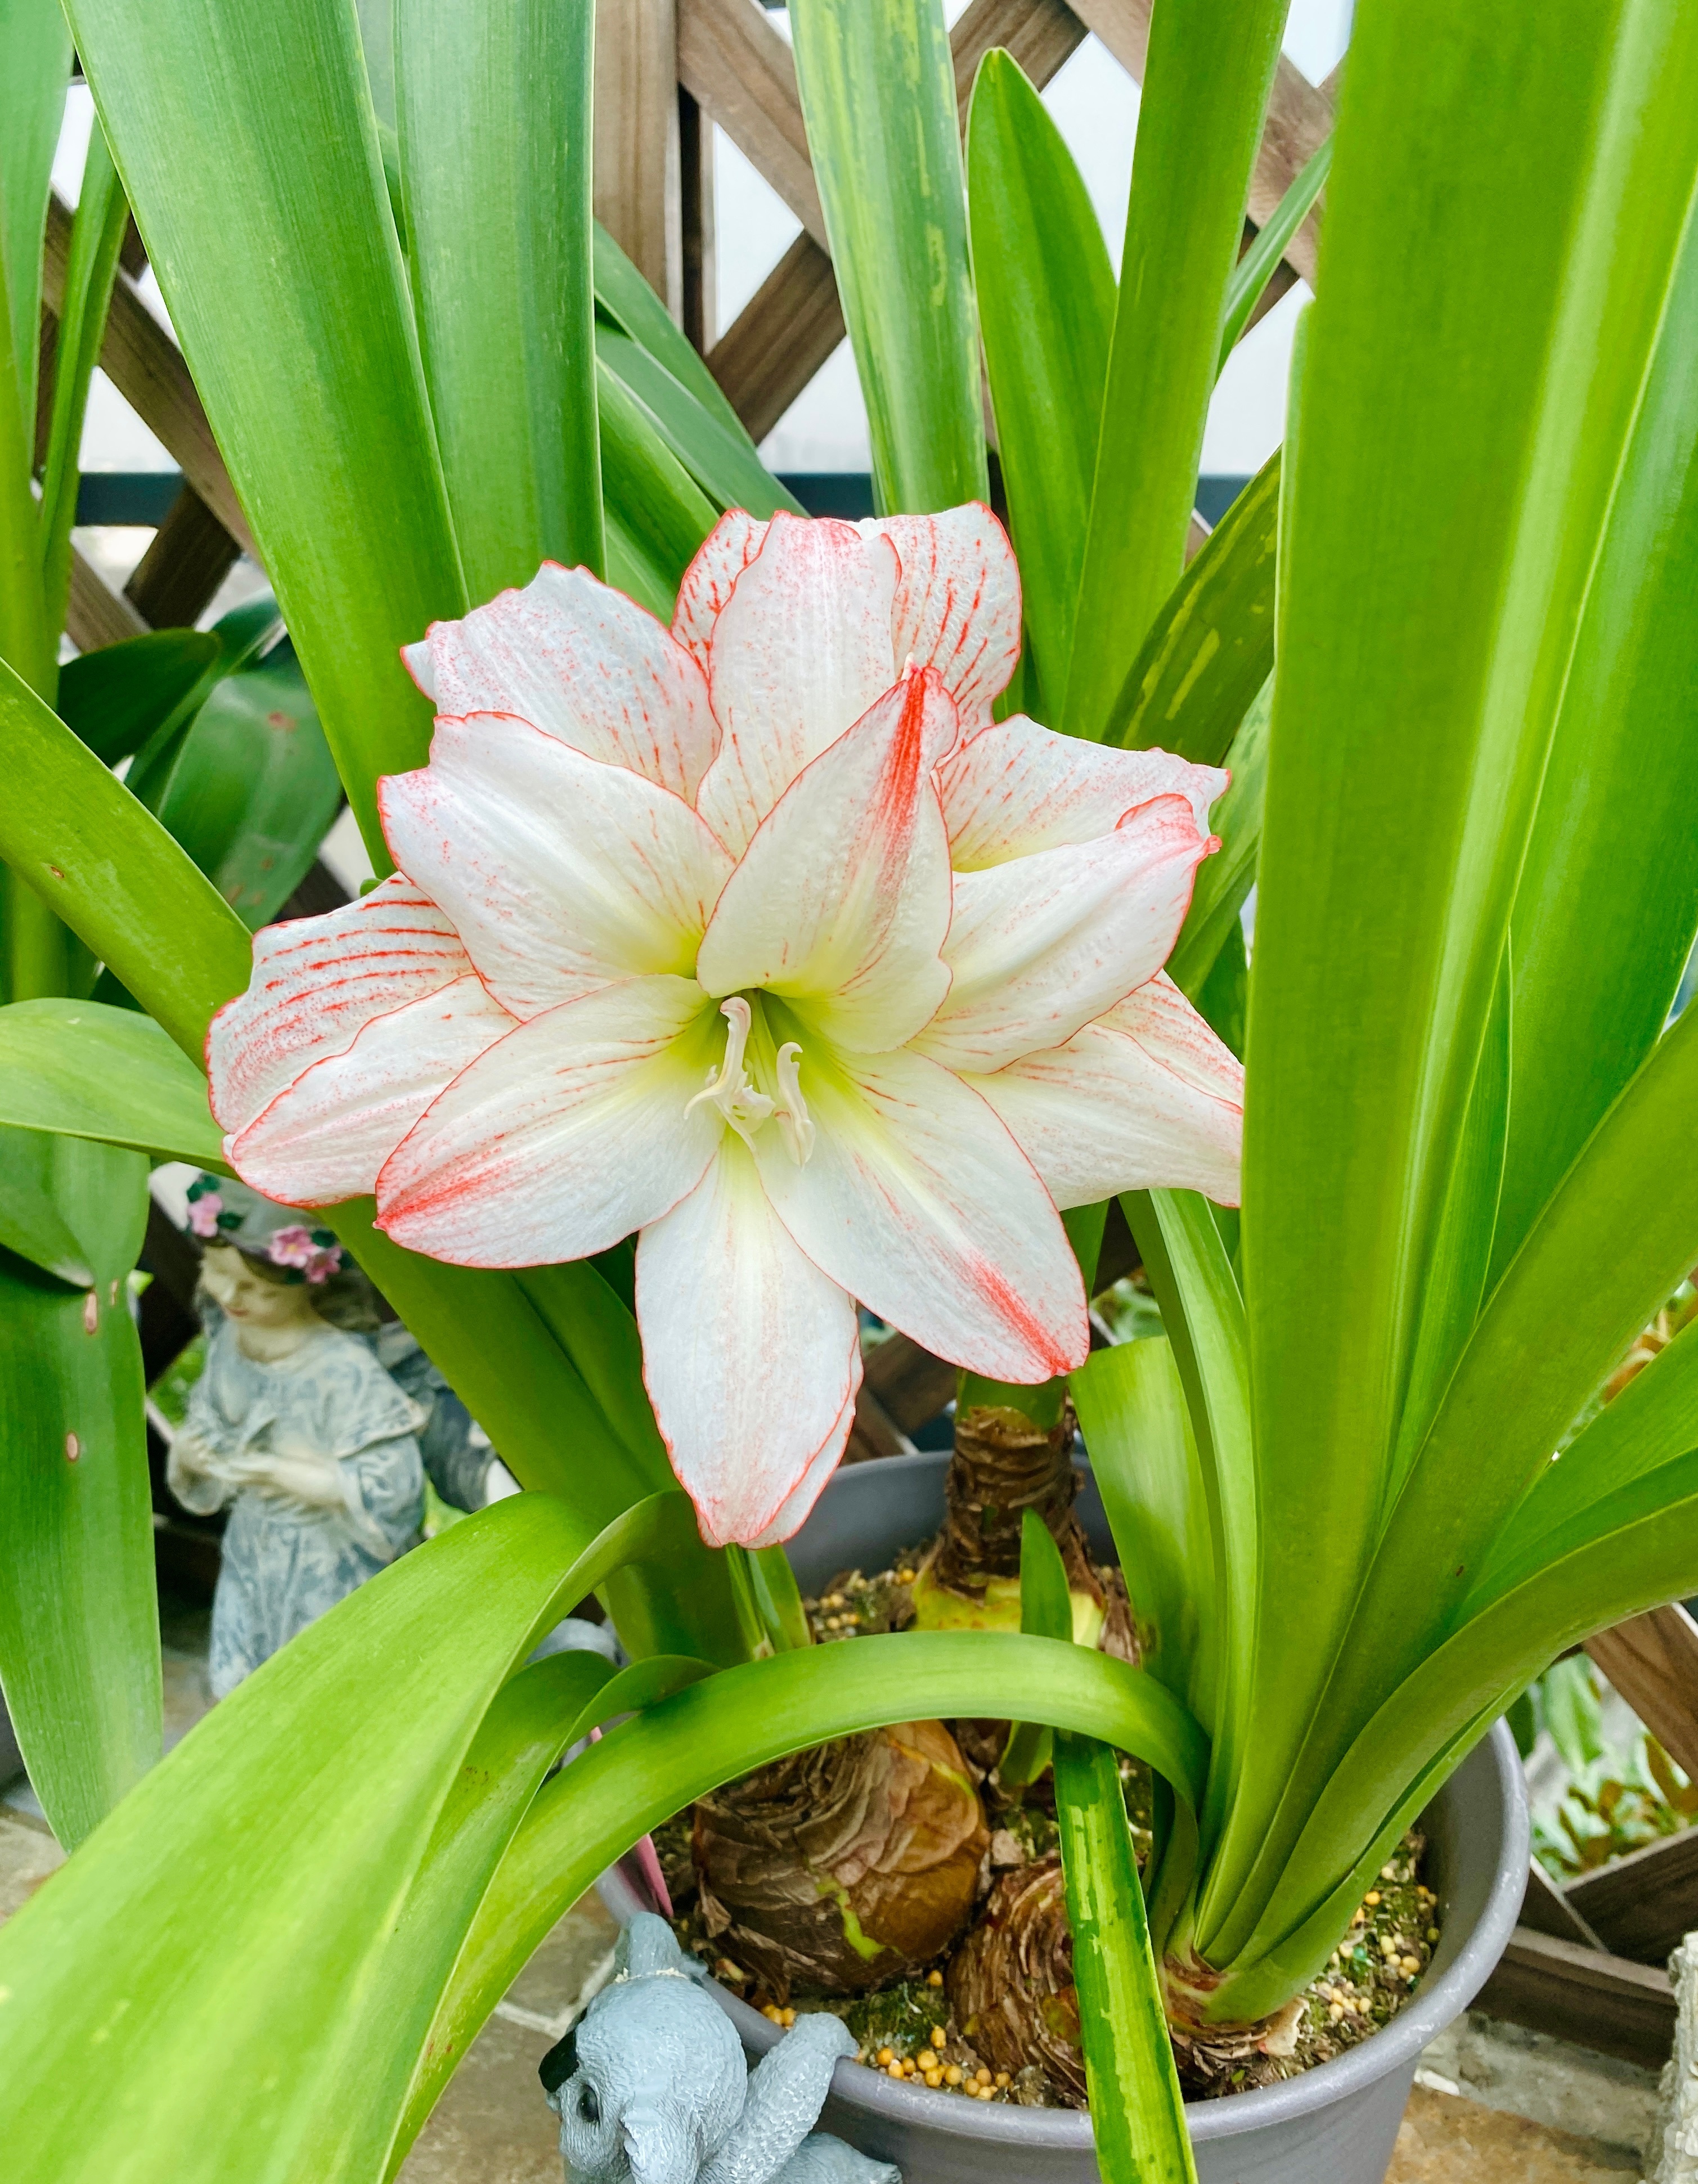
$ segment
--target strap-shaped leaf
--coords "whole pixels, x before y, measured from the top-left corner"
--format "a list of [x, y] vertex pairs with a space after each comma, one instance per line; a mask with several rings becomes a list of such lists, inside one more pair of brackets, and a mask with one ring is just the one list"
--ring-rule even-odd
[[426, 376], [467, 587], [476, 601], [530, 581], [544, 559], [603, 571], [604, 554], [592, 330], [591, 209], [591, 8], [586, 5], [534, 5], [534, 0], [400, 0], [394, 14], [393, 69], [409, 265]]
[[[1261, 1495], [1290, 1516], [1262, 1537], [1261, 1630], [1304, 1631], [1303, 1646], [1261, 1649], [1254, 1785], [1239, 1800], [1239, 1851], [1278, 1868], [1352, 1731], [1351, 1702], [1317, 1724], [1317, 1695], [1339, 1667], [1396, 1677], [1454, 1603], [1445, 1535], [1472, 1519], [1439, 1513], [1383, 1559], [1385, 1644], [1344, 1630], [1379, 1524], [1428, 1272], [1497, 979], [1515, 885], [1578, 619], [1673, 280], [1693, 184], [1698, 20], [1674, 0], [1583, 0], [1485, 17], [1456, 1], [1389, 0], [1360, 23], [1336, 143], [1320, 292], [1310, 309], [1290, 520], [1281, 538], [1280, 633], [1250, 1018], [1243, 1229]], [[1528, 1477], [1499, 1412], [1478, 1415], [1450, 1489], [1495, 1526]], [[1516, 1445], [1553, 1446], [1567, 1419], [1546, 1428], [1562, 1373], [1503, 1380]], [[1227, 1959], [1250, 1930], [1237, 1921], [1201, 1939]], [[1450, 56], [1444, 69], [1411, 66], [1435, 49]]]
[[1225, 1825], [1248, 1749], [1250, 1687], [1255, 1648], [1261, 1539], [1276, 1520], [1265, 1499], [1255, 1460], [1245, 1313], [1239, 1287], [1208, 1201], [1195, 1192], [1158, 1191], [1123, 1195], [1122, 1201], [1160, 1306], [1183, 1388], [1200, 1461], [1218, 1575], [1215, 1607], [1221, 1675], [1208, 1800], [1203, 1819], [1204, 1841], [1211, 1844]]
[[1111, 710], [1103, 740], [1134, 748], [1157, 747], [1200, 763], [1219, 764], [1273, 666], [1276, 563], [1283, 467], [1278, 450], [1243, 490], [1164, 601]]
[[1027, 640], [1026, 709], [1042, 721], [1059, 721], [1065, 691], [1115, 308], [1115, 281], [1097, 214], [1068, 148], [1042, 101], [1010, 54], [994, 48], [980, 65], [970, 109], [967, 159], [974, 274], [1003, 480], [1020, 570]]
[[1222, 846], [1200, 866], [1184, 926], [1165, 967], [1168, 974], [1193, 1002], [1198, 1002], [1222, 953], [1241, 931], [1240, 913], [1255, 878], [1261, 844], [1272, 699], [1271, 681], [1254, 700], [1225, 758], [1232, 777], [1228, 791], [1211, 813], [1211, 823]]
[[0, 855], [147, 1006], [184, 1051], [198, 1061], [211, 1011], [247, 983], [251, 958], [250, 939], [242, 923], [158, 822], [0, 659], [0, 749], [5, 755], [8, 794], [0, 800]]
[[[73, 1234], [93, 1279], [86, 1289], [71, 1289], [0, 1251], [0, 1678], [34, 1786], [57, 1836], [68, 1849], [82, 1841], [159, 1757], [161, 1732], [161, 1672], [141, 1351], [126, 1287], [145, 1224], [147, 1164], [138, 1155], [75, 1139], [4, 1130], [3, 1199], [27, 1184]], [[150, 1024], [165, 1053], [181, 1060]], [[0, 1087], [13, 1073], [0, 1061]]]
[[799, 86], [837, 280], [868, 414], [876, 502], [882, 513], [929, 513], [989, 496], [981, 404], [978, 334], [971, 270], [952, 58], [941, 0], [862, 0], [849, 8], [829, 0], [795, 0], [790, 12]]
[[1501, 1273], [1591, 1129], [1661, 1034], [1698, 923], [1698, 861], [1691, 854], [1692, 812], [1698, 800], [1698, 621], [1690, 610], [1698, 581], [1698, 229], [1690, 230], [1581, 627], [1514, 910], [1516, 1050], [1508, 1148], [1494, 1272]]
[[1282, 0], [1170, 0], [1153, 14], [1134, 156], [1119, 291], [1064, 716], [1057, 724], [1097, 740], [1108, 735], [1119, 694], [1163, 602], [1181, 575], [1207, 410], [1216, 376], [1227, 284], [1237, 258], [1247, 192], [1287, 9]]
[[281, 0], [257, 11], [239, 0], [173, 0], [142, 20], [126, 0], [74, 0], [72, 27], [104, 127], [184, 352], [292, 632], [375, 869], [391, 869], [375, 805], [376, 777], [424, 763], [431, 718], [398, 655], [436, 618], [463, 613], [467, 604], [354, 10], [337, 0]]
[[1312, 209], [1330, 170], [1333, 141], [1330, 135], [1302, 165], [1273, 213], [1236, 265], [1228, 284], [1224, 319], [1219, 353], [1219, 368], [1223, 369], [1287, 248]]
[[1222, 1629], [1216, 1608], [1220, 1583], [1210, 1501], [1172, 1345], [1164, 1336], [1111, 1346], [1094, 1354], [1085, 1368], [1070, 1376], [1070, 1388], [1142, 1633], [1149, 1625], [1143, 1663], [1211, 1730], [1216, 1720], [1216, 1685]]
[[43, 602], [47, 629], [56, 632], [63, 624], [69, 591], [71, 556], [70, 532], [75, 521], [80, 473], [80, 454], [89, 387], [103, 338], [110, 297], [130, 210], [97, 120], [91, 131], [70, 238], [54, 360], [53, 400], [43, 472], [41, 513]]
[[1594, 1418], [1554, 1462], [1542, 1468], [1530, 1491], [1493, 1544], [1480, 1576], [1460, 1612], [1466, 1618], [1519, 1579], [1532, 1574], [1555, 1540], [1637, 1479], [1698, 1450], [1698, 1324], [1690, 1325]]
[[48, 999], [14, 1004], [0, 1011], [0, 1123], [131, 1148], [160, 1156], [224, 1169], [223, 1138], [208, 1107], [206, 1078], [153, 1021], [131, 1010], [89, 1002]]
[[[525, 1494], [463, 1521], [353, 1593], [238, 1686], [136, 1787], [70, 1865], [0, 1933], [0, 2022], [13, 2064], [0, 2090], [0, 2134], [20, 2173], [43, 2177], [115, 2174], [188, 2184], [261, 2170], [274, 2181], [376, 2172], [342, 2164], [338, 2150], [369, 2124], [372, 2086], [405, 2077], [431, 2005], [429, 1984], [373, 1992], [459, 1769], [499, 1687], [542, 1631], [601, 1574], [587, 1528], [552, 1497]], [[110, 2098], [93, 2102], [73, 2092], [97, 2052]]]
[[392, 2158], [392, 2174], [480, 2025], [562, 1910], [637, 1838], [710, 1788], [783, 1754], [834, 1736], [910, 1719], [917, 1676], [940, 1715], [1011, 1715], [1078, 1730], [1147, 1759], [1171, 1783], [1183, 1808], [1195, 1809], [1206, 1764], [1207, 1742], [1197, 1724], [1151, 1678], [1095, 1652], [1007, 1633], [908, 1634], [781, 1653], [684, 1689], [607, 1735], [540, 1791], [493, 1880], [434, 2020]]
[[763, 520], [781, 509], [801, 514], [801, 504], [766, 469], [740, 427], [735, 433], [651, 352], [617, 328], [597, 320], [595, 354], [644, 410], [661, 438], [698, 485], [720, 509], [741, 508]]
[[155, 631], [81, 655], [60, 669], [56, 709], [62, 718], [108, 766], [133, 755], [193, 697], [223, 656], [220, 639], [212, 632], [183, 629]]

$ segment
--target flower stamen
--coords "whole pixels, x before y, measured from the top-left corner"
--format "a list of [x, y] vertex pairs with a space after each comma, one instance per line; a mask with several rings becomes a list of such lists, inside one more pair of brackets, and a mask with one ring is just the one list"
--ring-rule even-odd
[[780, 1098], [776, 1114], [790, 1156], [797, 1166], [804, 1166], [815, 1148], [816, 1131], [799, 1084], [799, 1068], [801, 1050], [799, 1042], [789, 1041], [779, 1048], [777, 1058], [777, 1072]]
[[722, 1003], [721, 1012], [729, 1022], [725, 1052], [721, 1068], [710, 1071], [704, 1089], [687, 1103], [687, 1114], [705, 1101], [715, 1105], [731, 1128], [753, 1149], [754, 1134], [772, 1116], [774, 1102], [751, 1085], [743, 1061], [752, 1022], [749, 1003], [741, 995], [733, 995]]

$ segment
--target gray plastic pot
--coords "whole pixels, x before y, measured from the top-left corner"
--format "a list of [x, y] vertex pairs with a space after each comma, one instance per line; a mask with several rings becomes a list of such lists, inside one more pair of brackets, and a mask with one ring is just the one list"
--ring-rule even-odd
[[[1512, 1739], [1500, 1722], [1442, 1788], [1419, 1822], [1428, 1840], [1428, 1878], [1441, 1900], [1443, 1935], [1419, 1993], [1386, 2029], [1343, 2056], [1277, 2086], [1191, 2106], [1187, 2110], [1200, 2184], [1383, 2184], [1420, 2051], [1465, 2009], [1498, 1960], [1516, 1923], [1528, 1870], [1529, 1828], [1521, 1768]], [[1079, 2112], [973, 2103], [899, 2083], [860, 2064], [838, 2064], [820, 2126], [901, 2168], [906, 2184], [1097, 2184], [1089, 2117]], [[941, 1521], [947, 1453], [928, 1453], [863, 1463], [839, 1470], [788, 1552], [804, 1591], [812, 1591], [840, 1570], [888, 1568], [896, 1552], [931, 1535]], [[781, 2033], [753, 2008], [716, 1986], [711, 1989], [753, 2057], [767, 2051]], [[1099, 1555], [1112, 1552], [1100, 1502], [1088, 1474], [1077, 1509]], [[630, 1884], [615, 1868], [599, 1884], [604, 1902], [622, 1922], [643, 1907]]]

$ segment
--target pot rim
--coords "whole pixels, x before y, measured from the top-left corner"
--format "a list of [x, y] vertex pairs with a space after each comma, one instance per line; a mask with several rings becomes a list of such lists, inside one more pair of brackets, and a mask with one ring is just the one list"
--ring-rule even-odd
[[[1530, 1851], [1530, 1816], [1519, 1755], [1506, 1724], [1500, 1719], [1459, 1765], [1488, 1763], [1493, 1770], [1501, 1815], [1501, 1840], [1489, 1895], [1482, 1914], [1439, 1975], [1383, 2028], [1343, 2054], [1271, 2086], [1185, 2104], [1192, 2141], [1224, 2140], [1288, 2122], [1348, 2099], [1405, 2066], [1467, 2008], [1496, 1964], [1517, 1924], [1525, 1891]], [[841, 2061], [834, 2070], [831, 2096], [838, 2102], [912, 2131], [930, 2130], [1014, 2148], [1086, 2152], [1094, 2143], [1088, 2112], [941, 2100], [931, 2089], [910, 2086], [853, 2061]], [[764, 2054], [782, 2036], [782, 2030], [714, 1980], [708, 1989], [734, 2024], [747, 2051]], [[622, 1925], [642, 1906], [630, 1884], [615, 1866], [597, 1884], [608, 1908]], [[947, 1451], [880, 1459], [877, 1470], [947, 1466]], [[1448, 1780], [1426, 1809], [1446, 1797]], [[1448, 1923], [1439, 1955], [1451, 1936]]]

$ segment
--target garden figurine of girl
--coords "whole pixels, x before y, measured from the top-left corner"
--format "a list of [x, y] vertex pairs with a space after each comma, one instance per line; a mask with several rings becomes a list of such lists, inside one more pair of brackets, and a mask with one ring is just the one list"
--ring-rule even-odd
[[205, 1514], [231, 1505], [212, 1615], [210, 1680], [220, 1698], [301, 1630], [418, 1540], [423, 1510], [423, 1473], [416, 1436], [426, 1414], [385, 1372], [360, 1333], [376, 1326], [370, 1290], [331, 1234], [296, 1209], [276, 1206], [240, 1184], [203, 1174], [190, 1190], [190, 1226], [204, 1242], [201, 1297], [207, 1324], [206, 1362], [170, 1453], [167, 1483], [184, 1507]]

